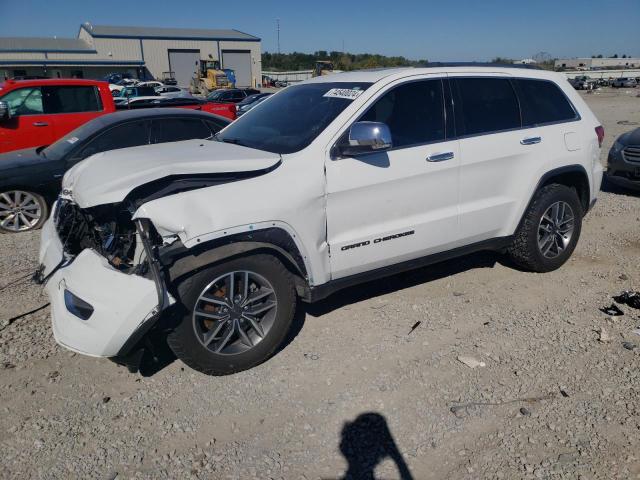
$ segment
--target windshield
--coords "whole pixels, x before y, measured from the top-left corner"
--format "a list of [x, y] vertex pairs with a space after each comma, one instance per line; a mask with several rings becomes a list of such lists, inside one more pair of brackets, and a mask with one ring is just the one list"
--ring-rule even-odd
[[226, 96], [227, 91], [225, 90], [218, 90], [211, 93], [207, 96], [207, 100], [217, 100], [221, 99]]
[[265, 102], [239, 118], [216, 136], [216, 140], [242, 145], [248, 147], [280, 154], [294, 153], [306, 147], [361, 93], [369, 87], [372, 83], [338, 82], [304, 84], [288, 87], [271, 98], [269, 102]]
[[64, 159], [69, 152], [85, 140], [103, 127], [100, 117], [93, 120], [86, 123], [74, 130], [44, 149], [42, 152], [47, 159], [55, 161]]

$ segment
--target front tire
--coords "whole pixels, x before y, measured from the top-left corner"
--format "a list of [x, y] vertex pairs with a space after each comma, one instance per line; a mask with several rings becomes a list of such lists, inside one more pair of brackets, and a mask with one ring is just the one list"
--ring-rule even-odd
[[278, 259], [269, 255], [259, 254], [235, 259], [206, 268], [189, 277], [178, 286], [178, 295], [186, 312], [180, 323], [168, 336], [167, 342], [176, 356], [193, 369], [209, 375], [224, 375], [236, 373], [253, 367], [267, 360], [283, 342], [291, 326], [296, 306], [296, 296], [291, 274]]
[[517, 230], [512, 244], [507, 251], [511, 259], [519, 266], [527, 270], [537, 272], [547, 272], [555, 270], [561, 266], [569, 259], [577, 244], [581, 232], [582, 218], [584, 214], [580, 200], [575, 190], [564, 185], [556, 184], [550, 184], [537, 191]]
[[38, 193], [16, 189], [14, 190], [0, 191], [0, 233], [16, 233], [30, 231], [40, 228], [44, 223], [48, 216], [48, 205], [44, 197]]

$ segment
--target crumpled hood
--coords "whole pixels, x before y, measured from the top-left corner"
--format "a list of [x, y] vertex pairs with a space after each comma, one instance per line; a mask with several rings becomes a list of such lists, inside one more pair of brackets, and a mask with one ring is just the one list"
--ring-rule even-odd
[[62, 185], [64, 196], [70, 196], [82, 208], [111, 203], [121, 202], [136, 187], [170, 176], [183, 175], [201, 175], [222, 173], [249, 172], [267, 169], [276, 165], [281, 159], [280, 155], [237, 145], [207, 140], [190, 140], [186, 141], [160, 144], [108, 151], [94, 155], [79, 163], [66, 173]]

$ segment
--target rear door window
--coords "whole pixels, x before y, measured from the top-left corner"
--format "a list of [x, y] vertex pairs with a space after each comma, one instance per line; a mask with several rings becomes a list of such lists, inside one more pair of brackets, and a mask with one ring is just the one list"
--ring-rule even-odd
[[53, 114], [68, 113], [92, 112], [101, 111], [102, 107], [99, 94], [97, 88], [92, 86], [47, 86], [42, 88], [45, 113]]
[[392, 89], [379, 98], [359, 120], [366, 121], [381, 122], [387, 124], [392, 134], [393, 147], [405, 147], [413, 145], [445, 140], [445, 125], [442, 81], [438, 80], [425, 80], [406, 83]]
[[516, 87], [521, 106], [523, 126], [527, 127], [544, 124], [575, 120], [577, 116], [576, 112], [571, 104], [565, 95], [557, 85], [552, 82], [544, 80], [526, 79], [518, 79], [514, 81]]
[[513, 129], [521, 127], [520, 110], [515, 92], [508, 79], [500, 78], [482, 77], [484, 78], [452, 78], [452, 84], [455, 105], [456, 127], [459, 136], [483, 134]]
[[155, 139], [155, 143], [160, 143], [180, 141], [194, 139], [204, 139], [210, 137], [212, 133], [208, 126], [203, 123], [201, 119], [185, 118], [167, 118], [169, 119], [153, 120], [153, 126]]
[[92, 140], [73, 157], [82, 159], [94, 154], [105, 151], [144, 145], [149, 144], [149, 122], [145, 120], [140, 120], [117, 125], [102, 133]]

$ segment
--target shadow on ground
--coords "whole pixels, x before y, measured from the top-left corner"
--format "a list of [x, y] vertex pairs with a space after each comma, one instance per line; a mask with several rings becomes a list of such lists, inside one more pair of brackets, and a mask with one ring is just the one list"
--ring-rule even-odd
[[384, 461], [390, 459], [395, 465], [401, 480], [413, 480], [413, 477], [392, 435], [384, 416], [375, 412], [367, 412], [359, 415], [353, 422], [346, 422], [342, 429], [339, 447], [340, 451], [348, 463], [347, 469], [340, 480], [381, 480], [381, 477], [375, 477], [375, 468]]
[[[318, 317], [345, 306], [372, 298], [451, 276], [469, 270], [481, 268], [493, 268], [497, 262], [511, 268], [517, 268], [504, 256], [494, 252], [479, 252], [366, 283], [337, 292], [326, 299], [313, 304], [298, 303], [295, 316], [288, 334], [281, 346], [277, 350], [274, 355], [285, 349], [297, 336], [303, 328], [305, 320], [307, 314]], [[156, 332], [145, 344], [145, 348], [140, 359], [139, 372], [142, 376], [148, 377], [154, 375], [174, 362], [176, 358], [166, 342], [166, 333]], [[166, 328], [171, 329], [171, 322], [176, 320], [181, 315], [175, 314], [173, 320], [169, 318]]]
[[465, 256], [376, 280], [355, 286], [336, 292], [326, 299], [313, 304], [305, 304], [306, 312], [312, 316], [316, 317], [324, 315], [334, 310], [375, 297], [391, 293], [474, 269], [483, 268], [493, 268], [497, 262], [511, 268], [518, 268], [501, 255], [494, 252], [479, 252]]

